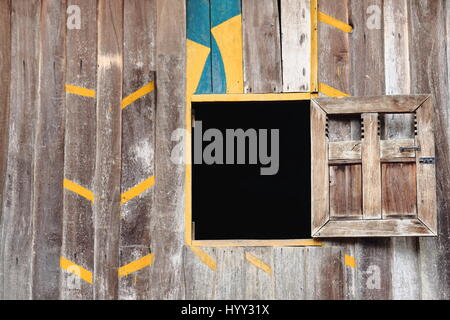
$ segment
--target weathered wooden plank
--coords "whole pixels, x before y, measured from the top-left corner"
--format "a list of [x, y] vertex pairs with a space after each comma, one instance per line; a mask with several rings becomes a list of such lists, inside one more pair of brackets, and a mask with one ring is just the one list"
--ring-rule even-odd
[[311, 213], [312, 217], [311, 222], [312, 223], [311, 230], [313, 236], [329, 218], [329, 178], [327, 144], [327, 138], [325, 134], [326, 126], [326, 113], [312, 100], [311, 107], [311, 163], [313, 164], [311, 170]]
[[98, 0], [98, 59], [97, 82], [97, 134], [96, 167], [94, 179], [94, 221], [95, 225], [94, 238], [94, 271], [95, 275], [94, 290], [94, 299], [118, 299], [118, 293], [119, 241], [120, 217], [120, 184], [122, 114], [121, 105], [122, 95], [123, 29], [123, 1], [114, 1]]
[[381, 219], [381, 179], [380, 156], [380, 139], [378, 133], [378, 113], [364, 113], [362, 115], [364, 130], [364, 137], [362, 145], [362, 168], [363, 202], [363, 215], [364, 219]]
[[[186, 286], [185, 291], [185, 298], [188, 300], [206, 300], [215, 299], [217, 278], [219, 272], [227, 272], [222, 270], [219, 271], [210, 269], [206, 264], [202, 263], [197, 255], [193, 252], [189, 246], [185, 246], [183, 256], [183, 271], [186, 277], [185, 282]], [[216, 261], [216, 250], [213, 248], [202, 248], [201, 250], [203, 251]]]
[[277, 0], [242, 0], [242, 7], [244, 64], [244, 93], [261, 93], [282, 92], [281, 54], [280, 43], [279, 17], [278, 4]]
[[410, 217], [417, 217], [417, 208], [416, 204], [417, 200], [416, 181], [416, 163], [384, 163], [381, 165], [382, 177], [381, 189], [382, 191], [381, 199], [382, 197], [382, 213], [383, 219], [404, 216], [405, 218]]
[[[385, 94], [384, 43], [383, 0], [350, 0], [349, 22], [353, 27], [353, 31], [350, 37], [351, 59], [351, 93], [355, 96], [376, 96]], [[354, 299], [389, 299], [391, 295], [391, 280], [390, 273], [391, 263], [390, 238], [365, 238], [355, 240], [353, 256], [356, 261], [354, 284]]]
[[305, 288], [307, 275], [305, 268], [306, 251], [309, 249], [302, 248], [278, 247], [280, 248], [274, 248], [274, 269], [273, 271], [275, 279], [275, 290], [274, 299], [283, 300], [302, 300], [306, 298]]
[[305, 283], [305, 295], [307, 300], [339, 300], [345, 298], [345, 292], [344, 288], [346, 285], [345, 281], [344, 258], [343, 253], [341, 248], [329, 247], [331, 248], [307, 248], [305, 254], [305, 272], [306, 276]]
[[[2, 219], [3, 203], [3, 193], [7, 161], [8, 147], [10, 98], [11, 64], [11, 0], [0, 2], [0, 29], [5, 31], [0, 46], [0, 239], [2, 239], [1, 233], [2, 231], [1, 223]], [[0, 243], [0, 299], [3, 299], [3, 283], [2, 246]]]
[[[400, 148], [405, 148], [415, 146], [415, 139], [397, 139], [395, 140], [380, 140], [380, 158], [384, 161], [393, 160], [399, 158], [415, 158], [415, 150], [405, 150], [401, 151]], [[357, 160], [361, 159], [361, 141], [334, 141], [329, 143], [329, 160]]]
[[[255, 300], [259, 300], [274, 299], [275, 295], [275, 278], [273, 274], [274, 256], [274, 248], [245, 248], [246, 261], [244, 263], [244, 272], [245, 294], [244, 299]], [[257, 259], [264, 265], [257, 266], [249, 261], [253, 260], [248, 258], [248, 254]], [[240, 259], [237, 255], [234, 259]]]
[[280, 8], [282, 60], [283, 84], [283, 92], [310, 92], [311, 68], [311, 25], [310, 0], [280, 0]]
[[[66, 97], [64, 157], [64, 178], [74, 182], [90, 190], [94, 190], [94, 183], [93, 179], [95, 170], [96, 148], [96, 99], [67, 93]], [[70, 0], [66, 4], [79, 6], [83, 15], [81, 21], [81, 29], [67, 29], [66, 52], [66, 83], [72, 85], [90, 89], [96, 88], [97, 50], [86, 50], [86, 48], [97, 48], [97, 1]], [[64, 193], [63, 234], [61, 256], [75, 263], [92, 272], [94, 268], [94, 229], [92, 203], [86, 199], [66, 189]], [[61, 298], [70, 300], [93, 299], [93, 289], [92, 285], [67, 272], [61, 272]]]
[[151, 284], [149, 297], [153, 299], [181, 299], [185, 294], [182, 269], [184, 218], [183, 194], [184, 176], [184, 166], [172, 163], [171, 158], [172, 149], [178, 143], [171, 141], [172, 132], [178, 128], [183, 128], [186, 90], [185, 85], [185, 40], [186, 34], [185, 1], [179, 0], [157, 0], [157, 42], [156, 69], [158, 77], [156, 116], [155, 174], [156, 178], [155, 193], [155, 210], [151, 217], [150, 223], [151, 239], [151, 249], [155, 256], [155, 262], [150, 269]]
[[40, 1], [19, 0], [11, 2], [12, 6], [11, 27], [11, 68], [10, 109], [10, 127], [15, 129], [10, 131], [8, 146], [8, 157], [3, 204], [2, 235], [2, 251], [4, 275], [3, 290], [5, 299], [31, 299], [31, 292], [32, 272], [31, 268], [32, 254], [32, 215], [33, 183], [33, 158], [34, 126], [29, 124], [35, 124], [36, 106], [38, 102], [39, 39]]
[[406, 148], [410, 147], [415, 146], [415, 139], [396, 139], [394, 140], [380, 140], [380, 158], [385, 159], [406, 158], [410, 157], [415, 159], [416, 153], [414, 150], [409, 150], [407, 149], [402, 152], [400, 148]]
[[[384, 1], [384, 41], [385, 63], [385, 76], [386, 94], [410, 94], [411, 76], [409, 54], [409, 45], [408, 40], [410, 36], [408, 32], [408, 15], [407, 10], [409, 1], [403, 0], [399, 1], [395, 0]], [[415, 299], [419, 297], [420, 293], [420, 282], [418, 277], [417, 244], [417, 239], [411, 238], [396, 238], [391, 241], [392, 258], [391, 263], [392, 287], [392, 299]], [[384, 129], [381, 133], [381, 139], [389, 140], [414, 137], [413, 116], [409, 115], [394, 115], [390, 114], [384, 116]]]
[[420, 236], [435, 236], [423, 223], [416, 219], [390, 219], [388, 220], [358, 220], [336, 221], [330, 221], [320, 230], [314, 235], [317, 237], [329, 238], [330, 237], [344, 238], [349, 237], [399, 237], [400, 241], [403, 241], [405, 235], [417, 237]]
[[450, 218], [448, 214], [450, 207], [450, 186], [448, 182], [450, 178], [450, 127], [449, 84], [450, 77], [448, 65], [450, 54], [448, 47], [450, 40], [450, 7], [447, 1], [415, 1], [410, 4], [409, 12], [410, 16], [410, 47], [411, 67], [415, 72], [411, 74], [412, 92], [432, 93], [435, 112], [434, 122], [436, 153], [437, 162], [436, 166], [438, 215], [438, 239], [419, 239], [420, 251], [419, 260], [420, 264], [421, 296], [425, 299], [450, 299], [450, 256], [447, 248], [450, 246]]
[[329, 166], [330, 172], [329, 176], [330, 182], [329, 186], [330, 198], [330, 219], [362, 219], [362, 188], [361, 181], [362, 183], [361, 165], [341, 165], [337, 166]]
[[356, 160], [361, 159], [361, 141], [336, 141], [328, 143], [328, 160]]
[[[124, 48], [123, 97], [128, 96], [145, 85], [155, 81], [155, 75], [152, 69], [155, 65], [154, 54], [156, 39], [156, 0], [134, 0], [124, 2]], [[155, 113], [155, 91], [152, 91], [125, 108], [122, 113], [122, 151], [121, 192], [123, 193], [154, 175]], [[150, 251], [150, 216], [154, 203], [154, 190], [152, 188], [123, 204], [121, 210], [120, 265], [122, 266], [148, 255]], [[122, 277], [119, 281], [119, 299], [147, 299], [150, 283], [148, 266], [127, 277]]]
[[59, 276], [60, 268], [59, 263], [62, 238], [63, 190], [64, 168], [64, 120], [65, 98], [64, 86], [65, 78], [65, 61], [66, 1], [52, 0], [42, 0], [41, 5], [41, 22], [40, 29], [39, 88], [38, 103], [36, 107], [36, 134], [34, 142], [34, 180], [33, 203], [33, 235], [32, 262], [33, 278], [32, 285], [32, 299], [59, 299]]
[[[350, 114], [370, 112], [389, 113], [411, 113], [427, 99], [428, 95], [417, 94], [419, 95], [394, 95], [384, 96], [362, 97], [349, 97], [337, 99], [333, 98], [321, 98], [313, 99], [329, 114]], [[392, 124], [386, 119], [386, 126], [390, 126]], [[409, 136], [404, 137], [397, 137], [400, 138], [412, 138]]]
[[241, 247], [237, 248], [216, 248], [217, 266], [217, 279], [214, 285], [215, 292], [214, 295], [215, 299], [222, 300], [240, 300], [245, 299], [245, 285], [246, 287], [244, 268], [245, 270], [245, 263], [249, 263], [245, 259], [245, 249]]

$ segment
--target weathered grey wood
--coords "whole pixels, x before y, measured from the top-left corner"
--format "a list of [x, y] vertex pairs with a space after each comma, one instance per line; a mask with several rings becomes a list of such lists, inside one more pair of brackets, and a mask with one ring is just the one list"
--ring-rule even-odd
[[244, 74], [244, 93], [269, 93], [282, 91], [282, 82], [280, 40], [280, 27], [278, 5], [277, 0], [242, 0], [243, 45], [244, 55], [243, 54]]
[[8, 146], [8, 157], [3, 204], [2, 235], [1, 244], [3, 248], [2, 252], [4, 276], [3, 289], [5, 299], [27, 299], [31, 298], [32, 271], [31, 267], [32, 255], [32, 218], [33, 180], [33, 156], [34, 128], [36, 109], [38, 102], [39, 30], [40, 12], [40, 1], [19, 0], [12, 1], [11, 32], [11, 67], [10, 108], [10, 127], [15, 129], [10, 131]]
[[274, 249], [274, 269], [273, 271], [275, 279], [275, 299], [284, 300], [303, 300], [306, 296], [305, 288], [307, 275], [305, 271], [306, 251], [309, 249], [303, 248], [278, 247]]
[[415, 139], [397, 139], [393, 140], [380, 140], [380, 158], [385, 159], [406, 158], [408, 157], [415, 158], [416, 154], [415, 150], [407, 150], [407, 149], [402, 152], [399, 148], [406, 148], [415, 146]]
[[217, 282], [214, 286], [215, 290], [214, 298], [220, 300], [233, 300], [237, 299], [240, 300], [245, 299], [245, 286], [246, 286], [244, 269], [247, 262], [245, 260], [245, 248], [216, 248], [217, 266]]
[[364, 130], [364, 138], [362, 144], [362, 178], [363, 200], [363, 219], [381, 219], [381, 178], [380, 155], [380, 139], [378, 133], [378, 113], [364, 113], [362, 115]]
[[450, 178], [450, 124], [449, 85], [450, 75], [448, 67], [448, 63], [450, 56], [448, 45], [450, 38], [450, 7], [448, 1], [415, 1], [410, 4], [409, 10], [410, 24], [409, 23], [411, 69], [415, 71], [411, 73], [412, 92], [432, 93], [434, 108], [434, 122], [436, 146], [436, 154], [437, 162], [436, 166], [438, 222], [438, 239], [419, 239], [419, 253], [421, 288], [421, 297], [425, 299], [450, 299], [450, 256], [447, 248], [450, 246], [450, 218], [448, 214], [450, 206], [450, 186], [448, 182]]
[[96, 167], [94, 179], [94, 222], [95, 226], [94, 237], [94, 299], [117, 299], [118, 295], [119, 239], [120, 217], [120, 187], [122, 115], [121, 104], [122, 97], [123, 47], [123, 0], [114, 1], [98, 0], [98, 57], [97, 86], [97, 134]]
[[280, 7], [281, 34], [282, 60], [283, 86], [283, 92], [310, 92], [311, 68], [311, 25], [310, 0], [280, 0]]
[[339, 300], [345, 298], [345, 285], [344, 254], [342, 249], [330, 247], [328, 248], [307, 248], [305, 255], [305, 291], [306, 299], [311, 300]]
[[63, 193], [64, 165], [64, 124], [65, 94], [64, 90], [65, 74], [66, 1], [54, 0], [42, 0], [41, 5], [41, 15], [39, 57], [39, 82], [38, 103], [36, 107], [36, 136], [34, 142], [34, 173], [33, 212], [32, 284], [32, 299], [55, 299], [59, 298], [60, 251], [62, 240]]
[[[353, 114], [369, 112], [390, 113], [410, 113], [416, 110], [428, 97], [428, 95], [423, 95], [420, 94], [416, 95], [394, 95], [384, 96], [362, 97], [350, 97], [335, 99], [337, 98], [321, 98], [313, 99], [329, 114]], [[386, 126], [390, 126], [389, 121], [386, 121]], [[400, 138], [412, 138], [407, 136], [405, 137], [397, 137]]]
[[330, 202], [330, 219], [362, 219], [362, 180], [361, 165], [357, 164], [358, 165], [349, 165], [329, 166], [329, 176], [330, 184], [329, 182]]
[[[155, 90], [142, 97], [124, 109], [122, 113], [122, 155], [121, 192], [123, 193], [155, 174], [154, 161], [155, 137], [155, 111], [156, 99]], [[125, 97], [151, 82], [155, 81], [154, 66], [154, 55], [156, 39], [156, 0], [134, 0], [124, 2], [124, 65], [123, 96]], [[122, 205], [121, 211], [120, 266], [124, 265], [150, 254], [150, 216], [154, 203], [154, 189], [152, 188]], [[119, 299], [147, 299], [150, 284], [148, 266], [126, 277], [122, 277], [119, 281]]]
[[[337, 221], [328, 221], [314, 236], [326, 238], [335, 237], [339, 238], [354, 237], [402, 237], [407, 234], [409, 236], [434, 236], [434, 234], [420, 221], [416, 219], [391, 219], [387, 220], [359, 220]], [[401, 240], [405, 238], [400, 238]]]
[[311, 105], [311, 162], [312, 164], [311, 171], [311, 231], [313, 236], [318, 231], [329, 218], [329, 179], [327, 143], [326, 131], [326, 113], [312, 100]]
[[400, 218], [400, 217], [409, 218], [413, 217], [417, 218], [417, 201], [416, 172], [416, 163], [384, 163], [381, 165], [382, 177], [381, 187], [382, 193], [382, 204], [381, 206], [383, 219], [388, 219], [393, 217]]
[[[64, 178], [74, 182], [92, 191], [94, 187], [94, 179], [96, 152], [96, 99], [67, 93], [66, 97], [64, 157]], [[97, 1], [69, 0], [68, 5], [78, 5], [83, 13], [80, 30], [67, 30], [66, 51], [66, 83], [72, 85], [90, 89], [96, 89], [97, 55], [97, 50], [86, 50], [86, 48], [97, 48]], [[94, 227], [92, 202], [69, 190], [64, 190], [63, 234], [61, 256], [92, 272], [94, 268]], [[93, 286], [68, 272], [62, 271], [60, 279], [60, 299], [74, 300], [93, 299]]]
[[[185, 298], [188, 300], [202, 300], [215, 299], [217, 279], [219, 272], [227, 272], [227, 270], [211, 270], [206, 264], [202, 263], [197, 255], [193, 252], [189, 246], [185, 246], [183, 254], [183, 272], [185, 276]], [[216, 255], [216, 248], [201, 248], [205, 253], [209, 255], [212, 259], [217, 260]]]
[[254, 265], [247, 260], [244, 263], [244, 272], [245, 294], [245, 299], [254, 300], [258, 300], [275, 299], [275, 278], [273, 274], [274, 256], [274, 249], [269, 247], [270, 248], [245, 248], [245, 254], [249, 253], [265, 264], [271, 270], [264, 270]]
[[341, 141], [337, 142], [328, 142], [328, 160], [356, 160], [361, 159], [361, 141]]
[[[0, 241], [2, 238], [1, 234], [2, 230], [1, 223], [2, 219], [3, 203], [3, 192], [5, 181], [5, 177], [7, 161], [9, 128], [10, 91], [11, 71], [11, 0], [0, 2], [0, 29], [4, 32], [0, 46]], [[3, 263], [2, 249], [3, 247], [0, 242], [0, 299], [3, 299]]]
[[176, 143], [171, 141], [172, 132], [176, 129], [184, 127], [185, 93], [185, 41], [186, 35], [185, 0], [157, 0], [157, 35], [156, 46], [157, 50], [156, 59], [157, 84], [156, 129], [155, 164], [156, 181], [155, 190], [155, 210], [150, 219], [151, 249], [155, 256], [155, 261], [150, 270], [150, 288], [149, 297], [153, 299], [182, 299], [185, 293], [182, 266], [184, 231], [184, 166], [172, 163], [170, 159], [172, 150]]

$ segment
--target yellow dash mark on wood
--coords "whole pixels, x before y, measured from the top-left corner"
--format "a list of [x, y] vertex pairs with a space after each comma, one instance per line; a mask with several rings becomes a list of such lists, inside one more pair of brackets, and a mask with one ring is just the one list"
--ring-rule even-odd
[[322, 83], [320, 83], [319, 86], [319, 92], [326, 95], [330, 97], [346, 97], [351, 96], [332, 87]]
[[245, 256], [247, 260], [248, 261], [255, 266], [260, 269], [267, 273], [267, 274], [272, 275], [272, 268], [267, 264], [255, 256], [248, 252], [247, 253], [246, 251]]
[[69, 93], [82, 96], [94, 98], [96, 97], [96, 91], [94, 90], [84, 88], [66, 84], [65, 86], [65, 90], [68, 94]]
[[349, 266], [353, 268], [355, 268], [356, 264], [355, 258], [346, 254], [345, 253], [344, 258], [345, 265]]
[[242, 35], [242, 18], [240, 14], [232, 18], [211, 29], [211, 31], [217, 43], [223, 60], [224, 65], [227, 89], [227, 93], [243, 93], [244, 88], [243, 83], [243, 58]]
[[60, 257], [60, 267], [65, 270], [71, 273], [76, 275], [87, 282], [91, 284], [93, 283], [93, 279], [92, 272], [91, 272], [76, 264], [62, 257]]
[[201, 249], [197, 247], [190, 247], [191, 249], [200, 260], [212, 270], [214, 271], [217, 269], [217, 265], [215, 260], [205, 252]]
[[125, 204], [127, 202], [135, 197], [139, 196], [142, 193], [153, 186], [154, 186], [155, 182], [155, 178], [156, 177], [152, 176], [134, 187], [123, 193], [122, 192], [121, 199], [121, 205]]
[[338, 29], [344, 32], [351, 33], [353, 30], [352, 26], [344, 22], [334, 18], [324, 13], [319, 11], [318, 16], [318, 20], [321, 22], [325, 23]]
[[67, 179], [64, 179], [63, 186], [64, 188], [77, 194], [83, 197], [92, 202], [94, 202], [94, 196], [93, 192]]
[[122, 277], [127, 276], [127, 275], [137, 271], [148, 266], [152, 265], [154, 260], [154, 254], [148, 254], [148, 255], [144, 257], [134, 261], [126, 265], [119, 268], [118, 270], [118, 274], [119, 278]]
[[139, 89], [122, 100], [122, 104], [121, 108], [123, 109], [145, 95], [155, 90], [154, 83], [153, 81]]

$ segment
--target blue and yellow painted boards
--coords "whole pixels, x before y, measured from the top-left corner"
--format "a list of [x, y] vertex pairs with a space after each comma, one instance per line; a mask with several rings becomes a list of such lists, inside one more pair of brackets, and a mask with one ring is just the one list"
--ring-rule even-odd
[[[212, 93], [243, 93], [243, 67], [242, 34], [241, 0], [187, 0], [187, 18], [188, 58], [189, 70], [199, 70], [201, 67], [201, 75], [197, 84], [192, 85], [196, 87], [192, 92], [197, 94]], [[204, 54], [208, 54], [205, 62]], [[194, 76], [188, 73], [188, 78]]]

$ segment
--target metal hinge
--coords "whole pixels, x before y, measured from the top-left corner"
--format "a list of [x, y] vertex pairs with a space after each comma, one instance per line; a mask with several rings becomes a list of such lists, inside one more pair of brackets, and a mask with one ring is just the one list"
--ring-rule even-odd
[[419, 151], [421, 150], [420, 146], [411, 146], [409, 147], [400, 147], [399, 150], [401, 153], [408, 151]]
[[433, 157], [423, 157], [419, 159], [419, 163], [422, 164], [435, 164], [435, 158]]

